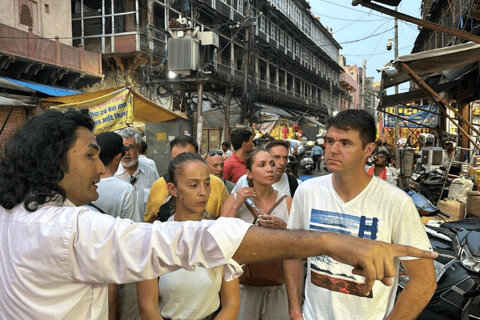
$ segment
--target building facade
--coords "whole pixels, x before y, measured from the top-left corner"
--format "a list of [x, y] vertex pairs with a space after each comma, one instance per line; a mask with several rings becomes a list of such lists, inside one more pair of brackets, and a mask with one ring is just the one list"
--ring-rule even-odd
[[33, 114], [37, 113], [41, 98], [57, 94], [62, 95], [71, 94], [76, 91], [71, 89], [79, 89], [103, 81], [101, 54], [91, 52], [72, 46], [71, 1], [55, 0], [48, 1], [40, 0], [0, 0], [0, 55], [0, 151], [4, 149], [4, 144], [17, 128]]
[[[169, 109], [190, 113], [197, 109], [199, 84], [202, 83], [202, 98], [210, 100], [213, 105], [224, 109], [228, 101], [242, 106], [241, 112], [247, 120], [258, 115], [258, 102], [290, 110], [306, 111], [324, 118], [338, 106], [341, 93], [339, 78], [341, 69], [337, 62], [340, 47], [331, 34], [311, 12], [307, 1], [279, 0], [207, 0], [199, 1], [137, 0], [133, 1], [115, 0], [81, 0], [74, 3], [72, 20], [74, 45], [82, 44], [86, 49], [102, 53], [106, 78], [103, 87], [127, 78], [134, 86], [138, 86], [147, 97]], [[170, 70], [177, 76], [173, 80], [167, 77]], [[169, 104], [162, 102], [164, 97], [171, 97]]]

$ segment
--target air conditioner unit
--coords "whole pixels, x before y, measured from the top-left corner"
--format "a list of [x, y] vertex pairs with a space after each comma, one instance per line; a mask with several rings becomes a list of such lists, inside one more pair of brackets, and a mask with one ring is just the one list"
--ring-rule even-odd
[[205, 31], [203, 32], [198, 32], [197, 34], [197, 38], [201, 41], [201, 45], [203, 46], [208, 45], [212, 45], [218, 48], [219, 46], [219, 38], [218, 34], [215, 33], [210, 31]]
[[443, 154], [444, 156], [443, 148], [435, 147], [425, 147], [421, 149], [422, 160], [422, 164], [437, 166], [441, 166], [443, 163]]
[[432, 142], [433, 145], [435, 145], [435, 136], [432, 134], [425, 133], [421, 133], [419, 136], [420, 141], [424, 144], [422, 145], [426, 145], [427, 142]]
[[197, 39], [191, 38], [168, 38], [168, 70], [174, 72], [178, 74], [182, 74], [189, 75], [191, 71], [199, 71], [200, 53], [200, 43]]

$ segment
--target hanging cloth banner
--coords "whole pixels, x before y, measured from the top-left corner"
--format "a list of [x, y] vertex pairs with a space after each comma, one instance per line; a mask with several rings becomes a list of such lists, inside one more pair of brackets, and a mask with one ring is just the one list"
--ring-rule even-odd
[[56, 109], [74, 108], [77, 109], [88, 109], [91, 116], [95, 123], [95, 127], [94, 134], [97, 135], [104, 132], [117, 130], [124, 128], [129, 124], [133, 124], [134, 120], [133, 95], [129, 88], [124, 88], [87, 101], [76, 103], [52, 106], [51, 108]]
[[[438, 106], [431, 104], [432, 105], [419, 106], [415, 106], [415, 108], [403, 107], [398, 106], [398, 116], [406, 119], [417, 123], [413, 123], [399, 119], [399, 127], [404, 128], [423, 128], [418, 123], [421, 123], [426, 126], [430, 127], [434, 127], [438, 125]], [[395, 115], [384, 114], [384, 127], [395, 127]], [[385, 111], [392, 114], [395, 114], [395, 107], [387, 107]]]

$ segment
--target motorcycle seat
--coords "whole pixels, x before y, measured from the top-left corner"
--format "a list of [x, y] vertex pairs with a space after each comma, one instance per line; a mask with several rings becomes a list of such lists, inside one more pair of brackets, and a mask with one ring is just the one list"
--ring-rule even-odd
[[448, 228], [452, 227], [456, 229], [460, 229], [462, 228], [471, 231], [480, 231], [480, 218], [476, 217], [474, 218], [469, 218], [461, 220], [446, 222], [441, 225], [442, 228]]

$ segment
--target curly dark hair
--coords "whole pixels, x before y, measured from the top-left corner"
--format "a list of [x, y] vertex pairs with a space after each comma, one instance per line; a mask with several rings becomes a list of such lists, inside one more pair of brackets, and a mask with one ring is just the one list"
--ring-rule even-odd
[[7, 144], [5, 150], [5, 155], [0, 162], [0, 205], [8, 210], [23, 202], [26, 210], [32, 212], [36, 210], [38, 206], [52, 200], [57, 200], [62, 203], [66, 200], [65, 191], [58, 185], [68, 170], [67, 153], [77, 140], [76, 129], [81, 126], [93, 131], [95, 125], [86, 109], [82, 110], [68, 109], [65, 113], [57, 110], [49, 110], [33, 117], [20, 127]]

